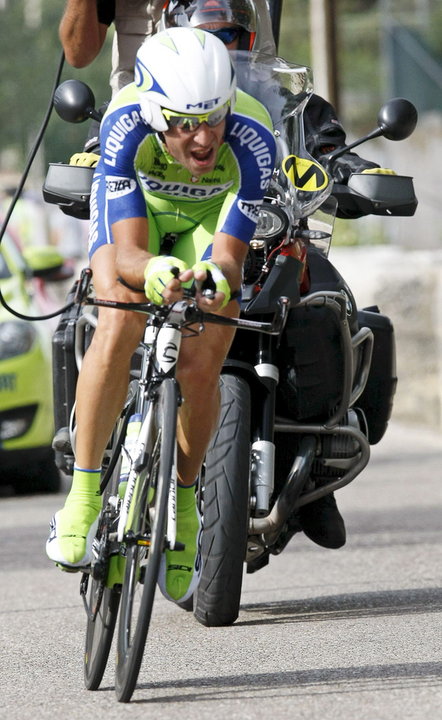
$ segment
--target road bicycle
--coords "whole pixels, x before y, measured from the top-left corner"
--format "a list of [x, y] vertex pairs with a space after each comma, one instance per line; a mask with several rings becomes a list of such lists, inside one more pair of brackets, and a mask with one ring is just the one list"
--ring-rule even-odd
[[87, 615], [87, 626], [84, 660], [84, 676], [87, 689], [96, 690], [100, 685], [107, 663], [114, 633], [117, 627], [117, 653], [115, 679], [115, 689], [118, 701], [129, 702], [135, 688], [147, 638], [162, 555], [166, 549], [177, 550], [185, 548], [176, 540], [176, 426], [181, 397], [176, 370], [182, 336], [200, 334], [208, 322], [280, 336], [287, 317], [289, 301], [282, 297], [270, 322], [227, 317], [201, 311], [191, 296], [169, 306], [158, 306], [148, 302], [128, 303], [98, 299], [89, 294], [91, 271], [83, 271], [77, 290], [76, 301], [87, 306], [112, 308], [144, 313], [147, 319], [144, 336], [137, 352], [140, 359], [139, 369], [132, 373], [125, 405], [117, 422], [105, 460], [101, 488], [103, 504], [93, 548], [93, 563], [82, 575], [80, 589]]

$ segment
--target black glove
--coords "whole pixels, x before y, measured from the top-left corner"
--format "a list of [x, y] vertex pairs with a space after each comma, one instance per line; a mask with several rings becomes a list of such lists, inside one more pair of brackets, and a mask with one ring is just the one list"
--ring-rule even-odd
[[349, 178], [352, 173], [361, 173], [367, 170], [376, 170], [380, 166], [377, 164], [359, 157], [356, 153], [348, 152], [334, 160], [331, 170], [331, 174], [336, 183], [346, 184]]

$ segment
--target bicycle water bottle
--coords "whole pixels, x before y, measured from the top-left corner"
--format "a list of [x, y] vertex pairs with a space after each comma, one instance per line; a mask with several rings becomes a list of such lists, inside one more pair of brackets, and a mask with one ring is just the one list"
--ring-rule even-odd
[[123, 498], [126, 490], [128, 478], [132, 463], [134, 459], [133, 454], [141, 426], [141, 414], [134, 414], [129, 419], [124, 444], [122, 448], [122, 456], [118, 491], [119, 497]]

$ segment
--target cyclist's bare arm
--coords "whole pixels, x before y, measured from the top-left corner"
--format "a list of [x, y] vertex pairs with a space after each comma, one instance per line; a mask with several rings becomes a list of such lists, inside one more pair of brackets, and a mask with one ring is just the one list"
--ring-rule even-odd
[[242, 278], [242, 270], [249, 246], [244, 242], [233, 236], [223, 232], [216, 232], [214, 236], [212, 255], [212, 260], [219, 265], [229, 284], [232, 291], [240, 289]]
[[[146, 217], [127, 218], [113, 223], [112, 230], [116, 251], [116, 274], [132, 287], [142, 289], [144, 285], [144, 270], [149, 261], [153, 256], [146, 248], [148, 241], [148, 222]], [[166, 303], [172, 303], [182, 298], [182, 282], [187, 282], [193, 278], [193, 273], [190, 269], [170, 281], [163, 294]]]
[[[117, 274], [133, 287], [142, 288], [144, 284], [144, 269], [153, 255], [146, 250], [146, 238], [148, 238], [148, 222], [146, 217], [136, 217], [118, 221], [111, 225], [116, 249], [116, 264]], [[247, 252], [247, 245], [238, 239], [225, 233], [218, 232], [214, 234], [212, 260], [218, 264], [226, 278], [232, 290], [239, 290], [241, 283], [241, 274], [243, 265]], [[190, 270], [186, 270], [168, 283], [163, 294], [166, 303], [170, 303], [180, 299], [182, 292], [181, 284], [192, 279], [194, 273]], [[201, 308], [208, 311], [216, 311], [222, 303], [222, 298], [219, 294], [212, 299], [199, 296], [197, 300]], [[202, 281], [206, 279], [205, 273], [198, 272], [196, 279]]]

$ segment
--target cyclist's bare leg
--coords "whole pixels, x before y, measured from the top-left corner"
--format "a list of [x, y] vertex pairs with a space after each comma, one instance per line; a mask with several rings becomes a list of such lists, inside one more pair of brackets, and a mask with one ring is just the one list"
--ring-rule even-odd
[[[216, 325], [206, 325], [203, 333], [199, 336], [183, 338], [180, 354], [177, 373], [184, 401], [180, 409], [177, 429], [178, 449], [178, 474], [180, 485], [177, 496], [177, 539], [184, 544], [184, 551], [166, 551], [159, 579], [160, 588], [166, 597], [179, 603], [187, 601], [197, 587], [201, 571], [201, 564], [198, 551], [201, 525], [193, 485], [198, 474], [208, 445], [219, 415], [219, 376], [222, 364], [233, 339], [234, 330]], [[237, 316], [239, 310], [237, 302], [232, 302], [220, 314]]]
[[[178, 368], [178, 377], [184, 401], [180, 409], [178, 428], [178, 471], [180, 483], [184, 485], [192, 485], [199, 472], [206, 450], [217, 423], [219, 412], [219, 376], [221, 368], [234, 336], [234, 330], [230, 328], [207, 324], [202, 334], [197, 337], [183, 338]], [[237, 318], [239, 312], [238, 303], [234, 301], [218, 314]]]
[[[76, 463], [79, 467], [90, 468], [97, 468], [101, 463], [104, 450], [126, 396], [131, 357], [139, 342], [145, 325], [145, 316], [131, 312], [117, 311], [113, 309], [99, 308], [99, 320], [91, 345], [86, 353], [77, 386], [77, 399], [76, 412], [77, 420]], [[145, 299], [144, 295], [132, 292], [119, 283], [113, 270], [115, 259], [115, 247], [111, 244], [98, 249], [92, 259], [93, 282], [96, 294], [100, 298], [140, 302]]]
[[[92, 543], [101, 504], [99, 492], [101, 462], [105, 447], [125, 398], [131, 357], [141, 337], [145, 321], [142, 316], [115, 310], [100, 309], [98, 323], [91, 345], [86, 353], [78, 380], [76, 413], [77, 423], [76, 463], [71, 489], [63, 509], [56, 513], [47, 545], [47, 553], [52, 560], [64, 567], [79, 567], [90, 562]], [[102, 247], [95, 253], [91, 264], [97, 296], [107, 299], [140, 300], [138, 296], [117, 283], [114, 267], [115, 251], [113, 246], [107, 245]]]

